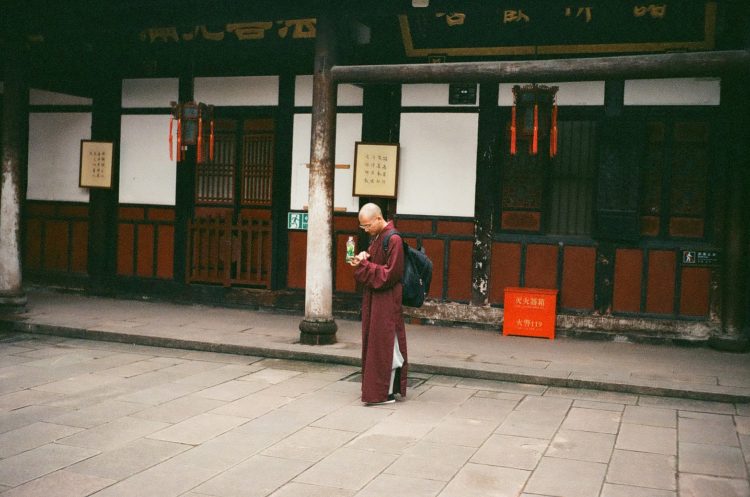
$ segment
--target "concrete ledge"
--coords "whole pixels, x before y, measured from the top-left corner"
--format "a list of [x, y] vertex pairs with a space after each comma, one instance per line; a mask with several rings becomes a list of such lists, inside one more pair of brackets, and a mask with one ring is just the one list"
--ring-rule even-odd
[[[526, 374], [504, 371], [498, 366], [475, 364], [475, 368], [462, 364], [428, 363], [412, 362], [409, 369], [416, 373], [437, 374], [470, 378], [533, 384], [560, 387], [589, 389], [645, 395], [663, 396], [708, 401], [736, 403], [750, 403], [750, 394], [731, 393], [730, 388], [693, 385], [689, 388], [672, 384], [661, 385], [656, 383], [645, 384], [599, 381], [569, 378], [561, 375]], [[248, 346], [142, 335], [27, 323], [21, 320], [7, 319], [0, 319], [0, 330], [5, 331], [57, 336], [124, 343], [139, 345], [257, 356], [271, 358], [297, 360], [360, 366], [360, 358], [329, 352], [321, 348], [314, 351], [308, 351], [278, 348]]]

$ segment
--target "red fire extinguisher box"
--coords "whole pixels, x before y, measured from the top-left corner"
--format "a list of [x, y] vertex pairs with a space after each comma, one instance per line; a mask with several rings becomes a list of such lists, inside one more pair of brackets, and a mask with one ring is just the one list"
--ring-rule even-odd
[[556, 319], [556, 300], [558, 291], [553, 289], [506, 287], [504, 291], [504, 312], [503, 335], [516, 335], [538, 337], [554, 339]]

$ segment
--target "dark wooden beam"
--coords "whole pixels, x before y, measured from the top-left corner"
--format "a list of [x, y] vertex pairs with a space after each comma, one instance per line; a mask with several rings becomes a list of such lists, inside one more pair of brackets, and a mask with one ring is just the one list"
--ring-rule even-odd
[[332, 70], [332, 77], [336, 83], [415, 83], [494, 82], [549, 82], [641, 78], [687, 77], [716, 76], [729, 72], [735, 73], [740, 72], [750, 73], [750, 51], [745, 50], [602, 57], [520, 61], [377, 65], [335, 66]]

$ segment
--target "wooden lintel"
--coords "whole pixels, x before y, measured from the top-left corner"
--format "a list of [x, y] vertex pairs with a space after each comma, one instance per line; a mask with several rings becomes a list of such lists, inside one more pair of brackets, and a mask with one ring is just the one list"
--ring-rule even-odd
[[333, 80], [337, 83], [470, 83], [493, 82], [549, 82], [582, 81], [617, 79], [720, 76], [728, 72], [750, 72], [750, 50], [729, 50], [723, 51], [634, 55], [622, 56], [519, 61], [439, 63], [411, 64], [334, 66], [331, 71]]

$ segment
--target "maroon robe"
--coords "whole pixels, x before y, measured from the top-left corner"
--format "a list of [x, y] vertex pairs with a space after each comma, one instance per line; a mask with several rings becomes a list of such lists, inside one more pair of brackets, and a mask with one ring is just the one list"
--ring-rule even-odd
[[404, 359], [404, 363], [394, 385], [394, 392], [406, 396], [407, 364], [407, 349], [405, 329], [402, 313], [402, 280], [404, 268], [404, 252], [401, 238], [398, 234], [390, 237], [387, 254], [382, 247], [385, 234], [394, 229], [393, 223], [389, 221], [379, 235], [373, 238], [368, 249], [370, 258], [361, 262], [354, 272], [355, 279], [364, 285], [362, 308], [362, 402], [381, 402], [388, 398], [394, 350], [394, 338], [398, 336], [399, 349]]

